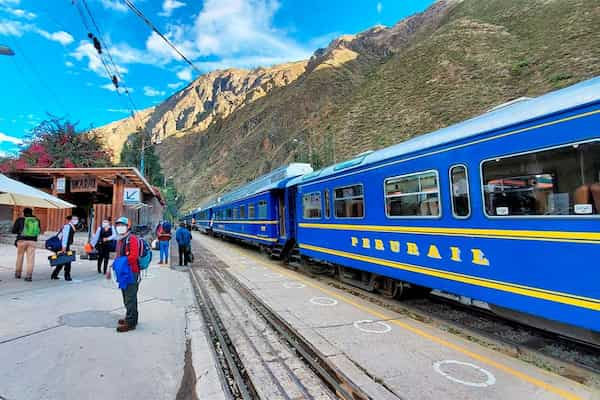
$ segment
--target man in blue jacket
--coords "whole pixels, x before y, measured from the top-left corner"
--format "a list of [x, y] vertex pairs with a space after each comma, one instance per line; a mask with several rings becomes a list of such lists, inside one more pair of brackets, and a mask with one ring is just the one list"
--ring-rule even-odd
[[181, 222], [176, 232], [176, 240], [178, 244], [179, 254], [179, 264], [180, 266], [184, 265], [187, 266], [189, 257], [188, 255], [191, 250], [191, 239], [192, 237], [190, 231], [186, 228], [185, 223]]

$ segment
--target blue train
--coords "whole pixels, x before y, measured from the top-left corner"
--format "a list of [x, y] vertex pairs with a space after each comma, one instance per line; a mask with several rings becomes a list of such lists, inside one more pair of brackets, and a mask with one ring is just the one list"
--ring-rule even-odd
[[337, 269], [341, 278], [359, 286], [391, 296], [401, 295], [407, 288], [429, 288], [522, 320], [594, 343], [600, 343], [600, 270], [597, 266], [600, 252], [600, 77], [532, 99], [520, 99], [495, 108], [480, 116], [379, 151], [364, 153], [350, 160], [316, 171], [304, 164], [294, 164], [277, 170], [220, 198], [216, 203], [202, 208], [195, 218], [204, 231], [253, 243], [272, 252], [274, 256], [298, 255]]

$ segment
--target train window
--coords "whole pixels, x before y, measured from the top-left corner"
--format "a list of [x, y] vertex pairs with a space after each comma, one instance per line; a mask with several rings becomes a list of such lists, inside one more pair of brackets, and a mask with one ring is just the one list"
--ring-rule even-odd
[[253, 204], [249, 204], [248, 207], [248, 218], [250, 219], [254, 219], [256, 216], [255, 209], [255, 205]]
[[233, 209], [229, 208], [228, 208], [226, 212], [226, 219], [232, 219], [233, 215]]
[[303, 200], [302, 204], [303, 210], [303, 218], [308, 219], [317, 219], [321, 218], [322, 213], [321, 192], [311, 192], [303, 195]]
[[336, 218], [360, 218], [364, 217], [364, 203], [363, 184], [348, 186], [334, 189], [334, 210]]
[[464, 165], [456, 165], [450, 168], [451, 191], [452, 203], [452, 210], [455, 217], [460, 218], [467, 218], [470, 214], [470, 197], [467, 170]]
[[431, 170], [429, 171], [414, 173], [385, 179], [386, 215], [389, 217], [440, 217], [439, 194], [439, 181], [437, 171]]
[[327, 189], [325, 189], [323, 193], [324, 196], [323, 199], [325, 206], [325, 216], [326, 218], [330, 218], [330, 203], [329, 190]]
[[237, 220], [239, 216], [239, 209], [240, 208], [236, 207], [234, 208], [233, 209], [233, 214], [232, 218], [233, 220]]
[[489, 216], [587, 216], [600, 214], [600, 140], [584, 143], [574, 144], [522, 154], [508, 156], [482, 162], [483, 189], [485, 200], [485, 213]]
[[240, 206], [239, 210], [240, 212], [240, 216], [239, 214], [240, 219], [245, 219], [246, 217], [246, 206], [242, 205], [244, 206]]
[[263, 200], [258, 202], [258, 218], [261, 219], [266, 219], [267, 217], [267, 202]]

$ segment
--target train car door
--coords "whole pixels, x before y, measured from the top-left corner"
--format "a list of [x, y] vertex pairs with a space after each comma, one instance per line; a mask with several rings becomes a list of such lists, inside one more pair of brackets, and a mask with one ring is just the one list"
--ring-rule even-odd
[[277, 197], [278, 204], [279, 230], [279, 236], [282, 237], [286, 237], [286, 209], [285, 205], [284, 192], [280, 192]]
[[296, 187], [292, 187], [284, 191], [285, 195], [286, 210], [287, 214], [286, 217], [287, 221], [287, 239], [294, 239], [296, 235], [296, 228], [295, 230], [296, 222], [295, 218], [296, 202]]

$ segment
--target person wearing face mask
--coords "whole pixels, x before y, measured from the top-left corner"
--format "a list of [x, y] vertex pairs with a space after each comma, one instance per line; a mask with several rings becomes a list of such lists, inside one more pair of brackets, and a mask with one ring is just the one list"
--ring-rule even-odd
[[[65, 225], [64, 225], [60, 235], [62, 243], [62, 247], [61, 251], [64, 253], [70, 250], [70, 246], [72, 245], [74, 237], [75, 231], [75, 227], [79, 221], [77, 216], [68, 215], [65, 220]], [[58, 275], [64, 266], [64, 279], [67, 281], [71, 281], [71, 262], [68, 263], [57, 265], [51, 275], [51, 279], [58, 280]]]
[[[98, 250], [97, 269], [98, 273], [107, 273], [108, 264], [111, 250], [114, 251], [114, 243], [117, 239], [117, 233], [111, 222], [111, 217], [107, 217], [102, 222], [101, 226], [96, 231], [90, 243]], [[103, 264], [103, 272], [101, 268]]]
[[[138, 321], [138, 313], [137, 294], [139, 286], [140, 271], [138, 259], [140, 254], [140, 243], [137, 237], [130, 232], [128, 218], [124, 217], [120, 217], [115, 223], [119, 239], [116, 246], [116, 256], [112, 266], [117, 281], [122, 291], [123, 299], [126, 310], [126, 315], [124, 319], [119, 319], [118, 322], [117, 332], [125, 332], [136, 329]], [[107, 279], [111, 279], [111, 268], [106, 274]]]

